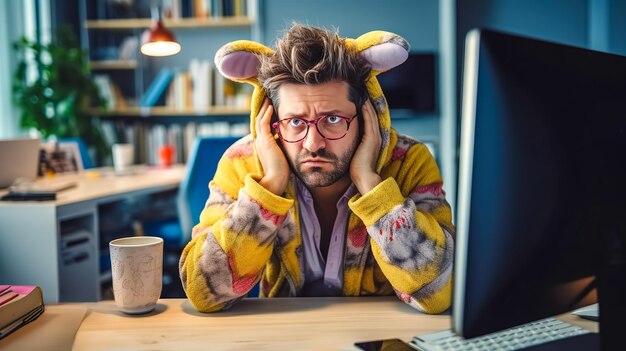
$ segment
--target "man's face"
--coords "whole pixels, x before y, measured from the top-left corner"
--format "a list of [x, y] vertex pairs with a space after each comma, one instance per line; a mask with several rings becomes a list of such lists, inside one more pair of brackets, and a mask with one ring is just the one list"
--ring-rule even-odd
[[[325, 139], [318, 131], [314, 124], [310, 124], [308, 133], [304, 139], [298, 142], [291, 143], [280, 140], [283, 150], [294, 172], [304, 183], [308, 188], [329, 186], [341, 179], [349, 176], [350, 161], [358, 145], [358, 121], [356, 117], [350, 124], [347, 134], [343, 138], [336, 140]], [[349, 85], [345, 82], [331, 82], [315, 85], [293, 84], [283, 84], [279, 89], [279, 98], [278, 119], [282, 120], [295, 117], [305, 120], [311, 121], [322, 116], [338, 116], [350, 118], [358, 112], [354, 103], [348, 99]]]

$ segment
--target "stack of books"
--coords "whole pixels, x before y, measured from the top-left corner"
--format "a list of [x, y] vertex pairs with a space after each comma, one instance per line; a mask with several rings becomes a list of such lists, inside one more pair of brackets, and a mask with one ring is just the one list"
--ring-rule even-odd
[[37, 286], [22, 286], [0, 285], [0, 340], [20, 327], [32, 321], [42, 314], [44, 310], [43, 296], [41, 289]]

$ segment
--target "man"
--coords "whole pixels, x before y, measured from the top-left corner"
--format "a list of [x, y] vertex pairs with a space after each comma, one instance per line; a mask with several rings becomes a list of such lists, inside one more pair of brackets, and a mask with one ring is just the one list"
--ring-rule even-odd
[[343, 39], [331, 31], [295, 24], [278, 43], [276, 52], [257, 43], [242, 41], [228, 44], [216, 54], [216, 65], [229, 78], [256, 84], [252, 109], [251, 135], [243, 138], [226, 151], [210, 184], [210, 196], [191, 240], [182, 253], [180, 265], [182, 283], [191, 303], [200, 311], [216, 311], [228, 308], [260, 281], [260, 296], [348, 296], [397, 294], [401, 300], [418, 309], [430, 313], [444, 312], [450, 305], [454, 226], [436, 163], [424, 145], [397, 133], [389, 127], [389, 114], [375, 75], [405, 61], [409, 46], [400, 36], [385, 32], [371, 32], [357, 39]]

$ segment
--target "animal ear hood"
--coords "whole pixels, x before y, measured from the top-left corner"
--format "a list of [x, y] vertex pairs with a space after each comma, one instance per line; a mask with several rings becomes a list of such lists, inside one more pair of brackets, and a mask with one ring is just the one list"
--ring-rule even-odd
[[[366, 84], [370, 98], [377, 112], [382, 138], [381, 152], [377, 166], [378, 172], [390, 158], [393, 151], [389, 147], [391, 138], [395, 138], [395, 134], [391, 130], [390, 116], [385, 98], [378, 82], [376, 76], [401, 64], [407, 59], [410, 47], [407, 41], [399, 35], [383, 31], [374, 31], [363, 34], [356, 39], [346, 38], [344, 40], [347, 46], [360, 54], [370, 65], [372, 70]], [[274, 55], [275, 51], [257, 42], [246, 40], [240, 40], [225, 44], [217, 52], [215, 56], [215, 64], [221, 74], [234, 81], [248, 83], [254, 86], [251, 107], [251, 115], [250, 128], [252, 137], [256, 137], [255, 120], [265, 97], [266, 93], [257, 78], [261, 55]]]
[[[382, 31], [373, 31], [362, 35], [353, 42], [357, 50], [364, 59], [369, 62], [376, 75], [389, 70], [403, 63], [408, 57], [410, 47], [407, 41], [398, 35], [393, 33]], [[348, 43], [351, 40], [347, 39]]]
[[226, 44], [219, 49], [215, 56], [215, 64], [221, 74], [234, 81], [250, 83], [254, 85], [258, 85], [257, 75], [260, 62], [258, 55], [274, 55], [275, 51], [257, 42], [246, 40], [240, 40]]

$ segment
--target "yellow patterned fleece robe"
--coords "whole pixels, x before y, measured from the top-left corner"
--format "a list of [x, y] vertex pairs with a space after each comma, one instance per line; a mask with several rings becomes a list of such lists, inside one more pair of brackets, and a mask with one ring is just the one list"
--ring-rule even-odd
[[[396, 294], [404, 302], [426, 313], [440, 313], [449, 308], [451, 301], [451, 281], [454, 228], [451, 222], [451, 211], [442, 188], [442, 181], [436, 162], [424, 145], [408, 137], [398, 135], [391, 127], [387, 103], [375, 76], [402, 63], [408, 55], [409, 45], [402, 37], [389, 32], [373, 31], [354, 39], [344, 39], [348, 47], [363, 56], [372, 65], [372, 72], [366, 83], [369, 95], [377, 111], [383, 141], [377, 167], [383, 181], [368, 193], [355, 195], [349, 202], [350, 211], [345, 242], [343, 294], [349, 296]], [[221, 73], [230, 79], [254, 85], [250, 123], [251, 133], [231, 146], [221, 158], [214, 179], [209, 183], [210, 196], [180, 260], [180, 275], [188, 298], [199, 311], [210, 312], [226, 309], [241, 298], [260, 280], [260, 297], [300, 296], [303, 288], [303, 258], [299, 211], [293, 177], [283, 196], [277, 196], [259, 185], [263, 172], [254, 146], [255, 120], [266, 93], [257, 81], [258, 55], [274, 55], [273, 49], [251, 41], [236, 41], [225, 45], [217, 52], [215, 62]]]

